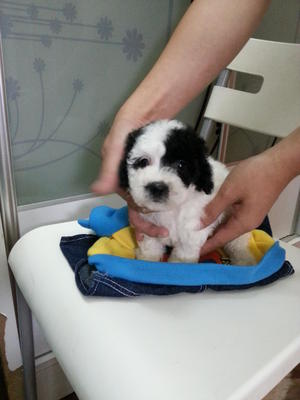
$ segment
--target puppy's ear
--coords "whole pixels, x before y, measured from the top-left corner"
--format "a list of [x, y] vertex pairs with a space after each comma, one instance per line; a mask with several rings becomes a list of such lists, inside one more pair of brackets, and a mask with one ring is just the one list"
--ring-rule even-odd
[[125, 145], [124, 154], [119, 166], [119, 185], [122, 189], [126, 190], [129, 188], [128, 171], [128, 167], [127, 163], [128, 157], [131, 151], [135, 144], [137, 139], [143, 132], [142, 133], [142, 128], [139, 129], [131, 132], [128, 136]]
[[127, 163], [126, 156], [124, 155], [120, 163], [119, 168], [119, 185], [121, 189], [127, 190], [129, 186], [128, 175], [127, 167]]
[[204, 140], [197, 136], [197, 140], [196, 153], [195, 162], [196, 166], [195, 171], [193, 182], [195, 185], [197, 191], [203, 191], [207, 194], [211, 193], [214, 187], [213, 180], [213, 174], [211, 165], [209, 161], [207, 151]]

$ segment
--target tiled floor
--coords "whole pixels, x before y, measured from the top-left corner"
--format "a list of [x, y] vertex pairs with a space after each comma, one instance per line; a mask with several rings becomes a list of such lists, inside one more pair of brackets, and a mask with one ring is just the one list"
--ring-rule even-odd
[[[275, 387], [263, 400], [300, 400], [300, 363], [294, 370]], [[72, 394], [61, 400], [78, 400], [77, 396], [74, 394]]]

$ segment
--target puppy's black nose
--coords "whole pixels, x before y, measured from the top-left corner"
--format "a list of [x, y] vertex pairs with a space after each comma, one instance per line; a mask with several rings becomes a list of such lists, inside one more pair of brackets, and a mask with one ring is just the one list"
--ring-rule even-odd
[[145, 186], [145, 190], [150, 194], [152, 200], [157, 202], [161, 202], [167, 199], [169, 192], [169, 188], [167, 184], [166, 184], [162, 181], [158, 181], [156, 182], [152, 182], [148, 184]]

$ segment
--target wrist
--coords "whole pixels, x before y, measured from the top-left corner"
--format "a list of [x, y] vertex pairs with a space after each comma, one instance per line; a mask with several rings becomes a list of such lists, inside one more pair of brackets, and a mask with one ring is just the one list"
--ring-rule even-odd
[[134, 107], [126, 101], [119, 110], [115, 117], [114, 121], [114, 125], [116, 123], [121, 123], [132, 127], [131, 130], [137, 129], [142, 126], [150, 122], [144, 113], [142, 113], [139, 109], [138, 111], [138, 107]]
[[299, 156], [300, 152], [300, 143], [291, 143], [290, 137], [286, 137], [288, 138], [284, 139], [276, 145], [263, 153], [267, 160], [267, 164], [272, 170], [272, 174], [275, 179], [275, 181], [282, 189], [294, 178], [300, 173], [300, 166], [299, 162], [300, 158]]
[[167, 90], [161, 87], [156, 89], [151, 87], [146, 87], [143, 85], [134, 92], [123, 105], [119, 111], [118, 117], [122, 118], [129, 119], [134, 122], [140, 126], [144, 125], [155, 120], [162, 119], [167, 119], [171, 118], [176, 114], [169, 109], [170, 103], [168, 100], [168, 95]]
[[300, 173], [300, 129], [298, 128], [288, 136], [276, 145], [267, 151], [266, 150], [266, 155], [269, 159], [270, 166], [275, 169], [277, 174], [278, 180], [282, 180], [284, 185], [286, 185], [295, 177]]

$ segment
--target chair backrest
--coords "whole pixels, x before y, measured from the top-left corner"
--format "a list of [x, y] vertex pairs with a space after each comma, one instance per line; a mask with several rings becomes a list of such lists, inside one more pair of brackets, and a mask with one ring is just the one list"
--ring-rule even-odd
[[205, 112], [205, 118], [266, 134], [283, 138], [300, 125], [300, 44], [283, 43], [254, 39], [250, 39], [240, 52], [227, 68], [232, 71], [238, 71], [261, 76], [264, 80], [259, 93], [250, 93], [224, 87], [215, 86], [212, 92], [211, 97]]

